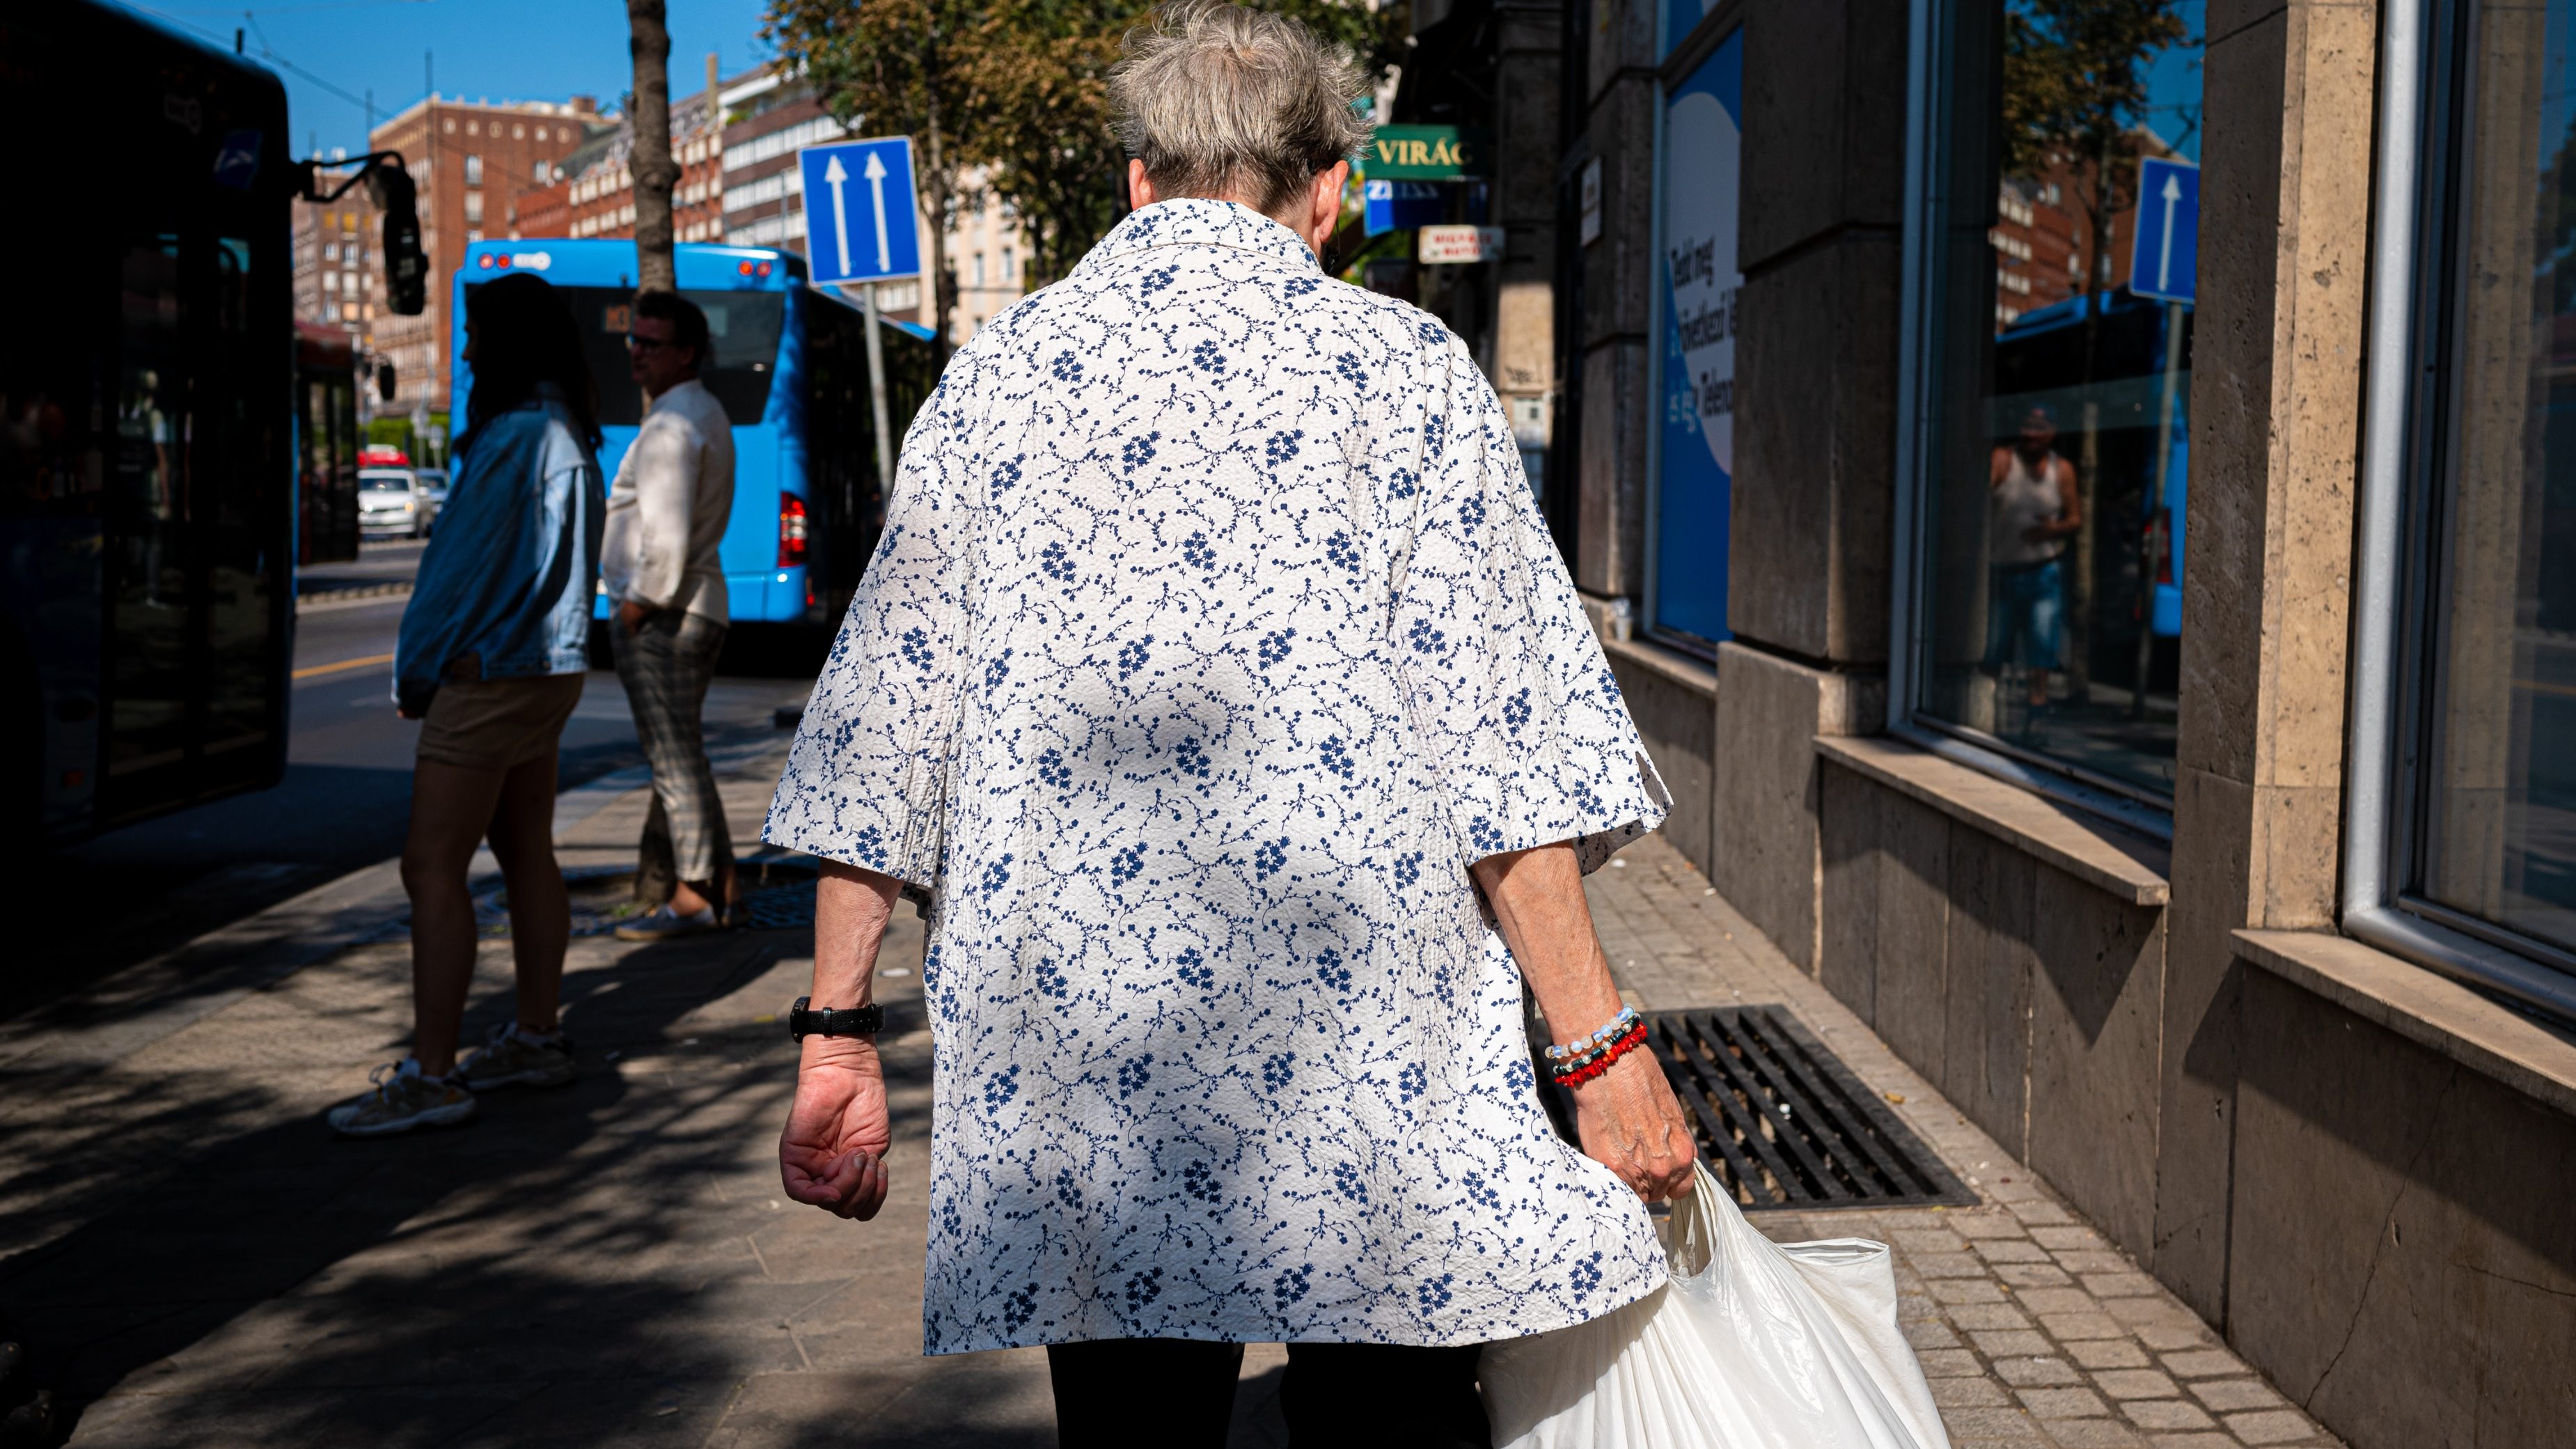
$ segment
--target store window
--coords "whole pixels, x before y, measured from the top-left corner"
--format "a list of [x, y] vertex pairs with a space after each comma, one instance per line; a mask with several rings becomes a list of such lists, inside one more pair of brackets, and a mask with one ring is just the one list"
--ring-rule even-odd
[[2415, 581], [2402, 618], [2410, 649], [2399, 701], [2400, 758], [2413, 763], [2400, 858], [2402, 904], [2564, 970], [2576, 970], [2576, 103], [2576, 0], [2436, 7], [2436, 72], [2456, 79], [2439, 93], [2436, 165], [2448, 214], [2435, 214], [2425, 253], [2428, 389], [2421, 399], [2410, 533], [2404, 544]]
[[2196, 302], [2204, 5], [2183, 0], [2137, 0], [2107, 9], [2066, 0], [1971, 0], [1948, 9], [1929, 193], [1939, 196], [1921, 305], [1931, 338], [1917, 469], [1912, 722], [2151, 806], [2170, 803], [2174, 772], [2186, 514], [2192, 321]]
[[[1727, 603], [1738, 302], [1742, 280], [1737, 264], [1743, 58], [1743, 32], [1734, 29], [1694, 60], [1693, 50], [1709, 45], [1705, 31], [1684, 43], [1671, 59], [1680, 72], [1665, 85], [1657, 302], [1660, 318], [1659, 411], [1652, 468], [1647, 619], [1650, 634], [1702, 654], [1729, 637]], [[1667, 27], [1696, 19], [1697, 0], [1678, 0]]]

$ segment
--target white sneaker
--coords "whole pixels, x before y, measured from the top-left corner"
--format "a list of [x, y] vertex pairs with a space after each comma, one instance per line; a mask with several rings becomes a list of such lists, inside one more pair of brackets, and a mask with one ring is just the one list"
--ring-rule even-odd
[[553, 1087], [570, 1083], [578, 1073], [569, 1040], [559, 1031], [549, 1038], [529, 1038], [512, 1022], [494, 1027], [487, 1046], [470, 1054], [458, 1067], [453, 1076], [471, 1091], [477, 1092], [507, 1086]]
[[328, 1112], [327, 1123], [342, 1135], [363, 1136], [391, 1135], [426, 1126], [456, 1125], [472, 1120], [477, 1108], [471, 1091], [451, 1077], [423, 1076], [415, 1059], [381, 1065], [370, 1072], [371, 1091]]

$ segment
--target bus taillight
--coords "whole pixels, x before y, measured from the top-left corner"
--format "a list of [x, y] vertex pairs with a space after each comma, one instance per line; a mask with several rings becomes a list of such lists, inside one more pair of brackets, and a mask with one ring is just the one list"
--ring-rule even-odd
[[808, 523], [806, 506], [801, 499], [791, 495], [781, 497], [778, 527], [778, 548], [776, 566], [782, 568], [805, 565], [807, 559], [808, 541]]

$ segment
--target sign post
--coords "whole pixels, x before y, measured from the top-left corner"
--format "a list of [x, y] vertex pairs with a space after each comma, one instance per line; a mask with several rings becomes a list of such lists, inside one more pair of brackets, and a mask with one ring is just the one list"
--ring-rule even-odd
[[2134, 295], [2164, 301], [2164, 364], [2159, 419], [2157, 487], [2148, 502], [2140, 534], [2139, 585], [2141, 626], [2137, 641], [2131, 718], [2144, 719], [2147, 677], [2156, 630], [2159, 563], [2171, 548], [2174, 454], [2180, 387], [2182, 338], [2186, 312], [2195, 305], [2200, 171], [2196, 165], [2172, 158], [2141, 158], [2129, 289]]
[[810, 277], [815, 284], [856, 284], [861, 292], [880, 498], [890, 503], [894, 481], [894, 464], [876, 288], [881, 280], [920, 275], [918, 212], [909, 137], [881, 137], [809, 147], [799, 153], [807, 225]]

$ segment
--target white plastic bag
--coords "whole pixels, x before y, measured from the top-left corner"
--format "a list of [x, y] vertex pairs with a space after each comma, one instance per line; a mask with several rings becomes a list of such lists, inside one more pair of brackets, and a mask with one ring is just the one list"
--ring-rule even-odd
[[1693, 1190], [1660, 1229], [1672, 1278], [1665, 1288], [1597, 1320], [1485, 1347], [1479, 1374], [1497, 1449], [1949, 1449], [1920, 1366], [1897, 1326], [1894, 1273], [1886, 1245], [1856, 1238], [1776, 1246], [1747, 1223], [1730, 1196], [1702, 1164]]

